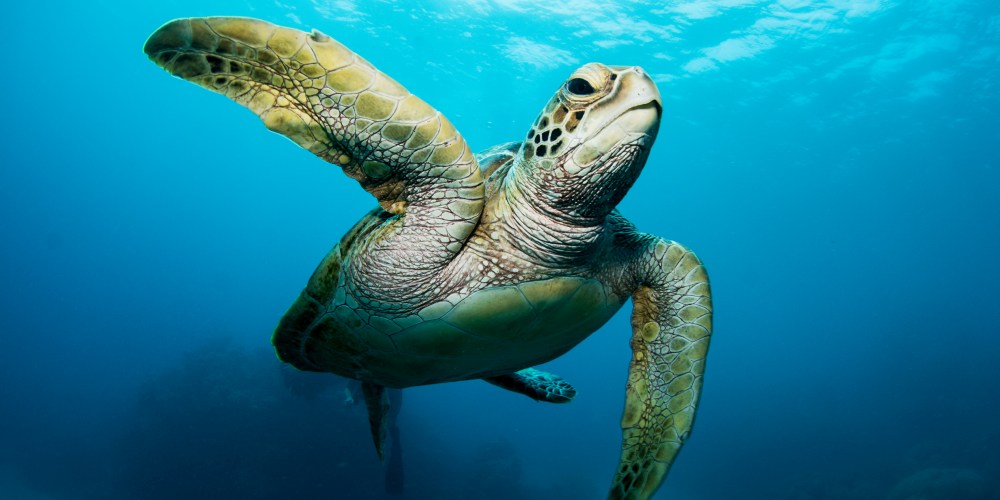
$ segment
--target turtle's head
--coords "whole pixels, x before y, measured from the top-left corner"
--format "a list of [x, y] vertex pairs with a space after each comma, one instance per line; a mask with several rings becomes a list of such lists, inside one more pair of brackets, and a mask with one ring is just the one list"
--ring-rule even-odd
[[638, 67], [607, 66], [596, 63], [590, 63], [576, 70], [559, 89], [530, 129], [520, 151], [514, 172], [517, 188], [524, 191], [545, 213], [577, 223], [599, 223], [621, 200], [641, 172], [657, 133], [662, 109], [659, 93], [653, 81]]

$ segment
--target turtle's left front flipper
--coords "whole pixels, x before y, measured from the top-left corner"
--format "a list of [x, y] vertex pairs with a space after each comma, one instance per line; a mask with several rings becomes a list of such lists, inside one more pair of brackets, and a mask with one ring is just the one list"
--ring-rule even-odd
[[224, 95], [254, 111], [270, 130], [280, 133], [325, 160], [338, 165], [377, 199], [384, 210], [407, 217], [402, 227], [401, 244], [412, 246], [414, 241], [427, 241], [426, 248], [419, 248], [425, 255], [449, 261], [473, 231], [482, 212], [484, 183], [480, 169], [465, 140], [443, 115], [340, 43], [317, 31], [307, 33], [254, 19], [231, 17], [175, 19], [153, 33], [144, 46], [145, 53], [156, 63], [174, 75]]
[[644, 236], [632, 251], [627, 267], [633, 290], [633, 303], [631, 348], [633, 353], [626, 391], [626, 401], [621, 424], [623, 431], [622, 454], [608, 498], [649, 499], [661, 484], [680, 449], [691, 430], [699, 398], [712, 325], [712, 307], [708, 277], [700, 261], [693, 253], [677, 243]]

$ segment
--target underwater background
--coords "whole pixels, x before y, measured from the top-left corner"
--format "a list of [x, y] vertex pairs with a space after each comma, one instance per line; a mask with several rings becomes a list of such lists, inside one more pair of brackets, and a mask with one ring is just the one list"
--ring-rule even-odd
[[[317, 28], [345, 44], [448, 116], [475, 150], [523, 137], [543, 105], [575, 68], [588, 61], [641, 66], [655, 78], [663, 97], [664, 119], [646, 169], [619, 208], [642, 230], [684, 243], [704, 259], [714, 286], [715, 328], [696, 427], [657, 499], [998, 499], [1000, 490], [1000, 4], [992, 0], [699, 0], [689, 1], [505, 0], [369, 1], [334, 0], [13, 2], [3, 7], [0, 162], [0, 498], [388, 498], [363, 407], [345, 404], [345, 382], [333, 376], [302, 374], [279, 365], [269, 335], [322, 256], [375, 201], [342, 173], [262, 126], [252, 114], [227, 99], [170, 76], [145, 58], [142, 43], [159, 25], [178, 16], [247, 15], [302, 29]], [[407, 389], [400, 418], [406, 498], [603, 498], [617, 462], [630, 336], [627, 307], [583, 344], [544, 367], [573, 383], [580, 393], [570, 405], [545, 405], [477, 381]]]

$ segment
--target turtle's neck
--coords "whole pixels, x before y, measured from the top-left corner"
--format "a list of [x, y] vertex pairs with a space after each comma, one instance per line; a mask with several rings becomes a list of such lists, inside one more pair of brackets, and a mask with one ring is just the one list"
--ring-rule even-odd
[[604, 232], [605, 224], [604, 218], [596, 219], [577, 217], [553, 207], [549, 201], [550, 193], [543, 192], [537, 185], [518, 173], [516, 166], [509, 171], [497, 196], [503, 196], [507, 212], [504, 224], [512, 234], [511, 241], [535, 263], [550, 268], [566, 269], [588, 258], [599, 243]]

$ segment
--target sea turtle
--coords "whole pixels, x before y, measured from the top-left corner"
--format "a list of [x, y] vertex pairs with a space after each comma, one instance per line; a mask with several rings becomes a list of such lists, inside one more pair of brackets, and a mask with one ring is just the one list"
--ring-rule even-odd
[[[280, 359], [302, 370], [330, 372], [361, 381], [377, 450], [381, 456], [388, 402], [385, 389], [478, 378], [541, 401], [567, 402], [576, 391], [560, 377], [531, 368], [564, 354], [604, 324], [631, 298], [633, 302], [630, 370], [626, 388], [622, 453], [609, 495], [613, 498], [649, 498], [661, 483], [691, 429], [700, 392], [711, 327], [711, 303], [707, 272], [693, 253], [678, 243], [640, 232], [615, 209], [642, 170], [658, 130], [662, 109], [657, 86], [641, 68], [589, 63], [574, 71], [549, 101], [522, 140], [496, 146], [476, 155], [444, 116], [350, 50], [318, 30], [307, 33], [244, 17], [176, 19], [159, 28], [144, 45], [147, 56], [172, 74], [227, 96], [258, 114], [266, 126], [337, 166], [378, 199], [378, 205], [343, 236], [314, 272], [304, 290], [279, 323], [272, 340]], [[666, 216], [667, 203], [653, 208]]]

